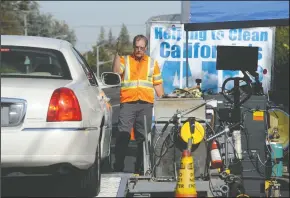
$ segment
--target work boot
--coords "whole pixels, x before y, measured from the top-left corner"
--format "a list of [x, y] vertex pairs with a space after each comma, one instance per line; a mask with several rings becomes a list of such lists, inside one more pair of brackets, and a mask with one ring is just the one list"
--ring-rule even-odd
[[144, 175], [143, 164], [143, 143], [139, 143], [138, 142], [137, 147], [136, 159], [134, 172], [135, 174]]

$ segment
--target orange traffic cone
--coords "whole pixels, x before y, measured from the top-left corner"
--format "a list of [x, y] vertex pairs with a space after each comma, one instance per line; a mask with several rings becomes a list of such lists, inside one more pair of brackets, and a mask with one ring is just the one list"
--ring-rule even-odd
[[131, 131], [130, 135], [130, 139], [131, 141], [135, 140], [134, 128], [132, 128]]
[[192, 156], [190, 151], [188, 150], [184, 150], [182, 154], [181, 165], [179, 171], [177, 185], [175, 191], [175, 197], [189, 197], [193, 198], [197, 197], [197, 193], [196, 189], [194, 173], [194, 165], [193, 156]]

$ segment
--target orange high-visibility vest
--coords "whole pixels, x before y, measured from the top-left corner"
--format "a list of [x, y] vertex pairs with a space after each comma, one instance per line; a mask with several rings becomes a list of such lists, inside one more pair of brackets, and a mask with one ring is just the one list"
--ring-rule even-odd
[[140, 100], [150, 103], [154, 103], [154, 85], [162, 84], [162, 79], [159, 67], [156, 61], [149, 57], [150, 56], [145, 55], [140, 62], [136, 61], [132, 54], [131, 56], [126, 56], [120, 57], [121, 69], [120, 67], [121, 75], [121, 84], [120, 99], [120, 103], [131, 102], [135, 101]]

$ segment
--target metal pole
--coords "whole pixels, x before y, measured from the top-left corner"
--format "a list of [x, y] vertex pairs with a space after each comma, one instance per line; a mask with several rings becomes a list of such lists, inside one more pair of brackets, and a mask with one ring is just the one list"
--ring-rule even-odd
[[188, 30], [186, 30], [186, 87], [189, 87], [188, 81], [189, 73], [188, 75], [189, 71], [188, 72], [189, 68], [188, 53]]
[[271, 57], [272, 55], [271, 60], [271, 67], [269, 68], [271, 73], [270, 87], [268, 84], [265, 86], [269, 86], [267, 91], [272, 90], [277, 90], [277, 86], [275, 85], [277, 76], [275, 76], [275, 67], [274, 69], [275, 65], [274, 66], [275, 58], [275, 53], [276, 45], [275, 41], [276, 35], [276, 27], [272, 27], [273, 32], [272, 39], [272, 52]]
[[24, 33], [26, 37], [28, 35], [27, 31], [28, 33], [27, 28], [27, 13], [25, 12], [23, 12], [24, 22]]
[[97, 44], [96, 49], [96, 61], [97, 73], [97, 77], [99, 80], [99, 47]]
[[87, 63], [88, 61], [88, 51], [85, 55], [86, 59]]
[[150, 165], [151, 161], [150, 163], [150, 157], [148, 143], [149, 143], [148, 139], [149, 131], [148, 133], [147, 123], [147, 119], [145, 114], [144, 117], [144, 130], [145, 134], [144, 135], [145, 139], [143, 143], [143, 164], [144, 174], [146, 177], [147, 172], [152, 170], [149, 169], [151, 169]]

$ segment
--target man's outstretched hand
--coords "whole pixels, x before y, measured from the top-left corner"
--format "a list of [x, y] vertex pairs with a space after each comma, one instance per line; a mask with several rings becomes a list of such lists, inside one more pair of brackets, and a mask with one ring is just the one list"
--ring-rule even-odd
[[114, 73], [119, 73], [120, 75], [120, 50], [121, 52], [119, 39], [118, 37], [117, 42], [115, 47], [116, 53], [115, 51], [115, 56], [113, 62], [113, 67], [112, 69]]

